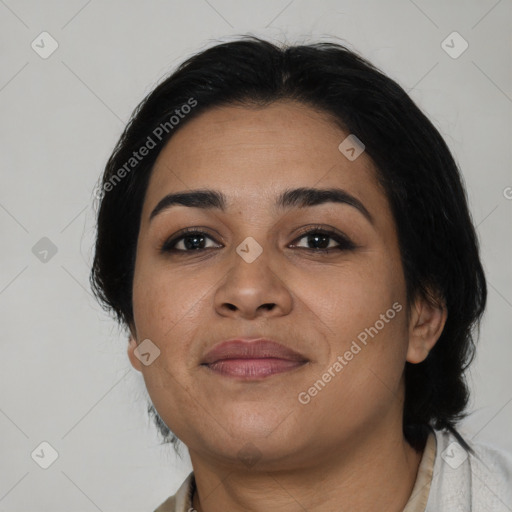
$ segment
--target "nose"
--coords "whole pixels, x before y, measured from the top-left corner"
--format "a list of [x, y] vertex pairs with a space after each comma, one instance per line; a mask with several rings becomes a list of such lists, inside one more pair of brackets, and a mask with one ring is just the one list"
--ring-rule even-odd
[[274, 317], [288, 315], [292, 308], [293, 300], [290, 290], [282, 278], [282, 268], [278, 268], [278, 262], [273, 258], [268, 249], [264, 249], [260, 256], [255, 260], [249, 263], [235, 252], [228, 270], [216, 291], [214, 302], [217, 313], [222, 316], [228, 317], [250, 319], [261, 317]]

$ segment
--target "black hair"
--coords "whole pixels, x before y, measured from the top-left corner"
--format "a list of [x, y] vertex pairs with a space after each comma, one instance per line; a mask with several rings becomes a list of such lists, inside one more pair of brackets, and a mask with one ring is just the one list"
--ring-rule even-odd
[[[405, 365], [404, 436], [413, 447], [421, 450], [431, 427], [456, 432], [455, 426], [463, 417], [470, 396], [464, 373], [473, 359], [475, 350], [473, 333], [485, 309], [487, 290], [484, 272], [480, 261], [478, 242], [470, 214], [462, 177], [446, 143], [440, 133], [398, 84], [354, 51], [340, 44], [324, 42], [299, 45], [277, 45], [256, 37], [246, 36], [208, 48], [185, 61], [150, 93], [135, 110], [106, 165], [102, 179], [94, 260], [90, 277], [92, 288], [99, 301], [125, 326], [133, 325], [132, 292], [136, 246], [144, 197], [155, 159], [171, 136], [189, 121], [212, 107], [236, 104], [261, 107], [280, 100], [293, 100], [330, 115], [342, 128], [363, 141], [366, 153], [376, 166], [377, 178], [388, 198], [396, 225], [409, 305], [418, 295], [447, 309], [447, 320], [439, 340], [422, 363]], [[162, 420], [157, 425], [166, 442], [177, 440]], [[150, 147], [148, 154], [139, 160], [133, 156], [142, 146]], [[151, 404], [148, 411], [158, 417]]]

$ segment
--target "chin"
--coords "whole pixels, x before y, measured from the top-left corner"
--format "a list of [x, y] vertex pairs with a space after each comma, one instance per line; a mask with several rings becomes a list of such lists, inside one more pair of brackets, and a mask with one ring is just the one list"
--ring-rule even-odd
[[[269, 402], [253, 401], [245, 402], [233, 402], [233, 405], [223, 408], [219, 408], [224, 412], [221, 416], [223, 424], [228, 432], [232, 432], [234, 438], [243, 440], [247, 439], [266, 438], [280, 435], [286, 431], [290, 425], [296, 425], [296, 422], [289, 423], [285, 420], [294, 418], [294, 409], [276, 401]], [[289, 431], [288, 435], [295, 435]]]
[[251, 470], [264, 471], [289, 468], [294, 468], [303, 452], [299, 446], [290, 445], [290, 438], [274, 437], [271, 435], [266, 437], [258, 436], [243, 436], [227, 439], [224, 434], [222, 438], [226, 442], [219, 442], [221, 437], [217, 437], [213, 439], [208, 447], [208, 451], [215, 453], [218, 458], [222, 459], [227, 463], [231, 465], [238, 465], [241, 469], [246, 468]]

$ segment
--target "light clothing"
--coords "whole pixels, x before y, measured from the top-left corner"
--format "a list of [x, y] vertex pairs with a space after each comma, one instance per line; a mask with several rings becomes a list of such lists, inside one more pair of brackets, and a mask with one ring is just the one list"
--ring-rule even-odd
[[[460, 444], [450, 431], [433, 430], [428, 437], [412, 492], [403, 512], [512, 512], [512, 454], [500, 451], [490, 446], [466, 441], [471, 448], [475, 451], [475, 455], [468, 453]], [[192, 498], [195, 488], [194, 474], [191, 472], [176, 493], [159, 506], [154, 512], [194, 512], [192, 505]]]
[[512, 454], [498, 449], [489, 445], [469, 442], [465, 440], [475, 452], [475, 456], [465, 451], [451, 433], [441, 432], [436, 431], [436, 435], [438, 447], [435, 460], [433, 476], [426, 512], [512, 512]]
[[437, 443], [436, 436], [432, 431], [428, 437], [418, 471], [415, 483], [410, 497], [403, 511], [404, 512], [424, 512], [429, 498], [429, 493], [432, 482], [432, 479], [436, 455], [436, 447]]

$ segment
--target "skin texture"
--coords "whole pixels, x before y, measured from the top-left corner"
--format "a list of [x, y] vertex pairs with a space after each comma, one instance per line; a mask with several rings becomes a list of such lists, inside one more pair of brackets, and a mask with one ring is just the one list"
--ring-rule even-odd
[[[402, 432], [405, 362], [422, 362], [441, 334], [447, 313], [417, 298], [407, 316], [405, 284], [396, 231], [388, 200], [377, 182], [373, 163], [366, 153], [350, 162], [337, 148], [347, 135], [327, 115], [292, 101], [280, 101], [266, 107], [229, 106], [206, 111], [182, 127], [161, 152], [154, 167], [143, 206], [133, 286], [134, 323], [128, 353], [132, 366], [142, 372], [150, 396], [163, 421], [188, 446], [198, 488], [193, 504], [198, 511], [335, 511], [402, 511], [412, 491], [421, 457], [408, 445]], [[299, 368], [258, 381], [242, 382], [214, 373], [200, 364], [205, 352], [218, 342], [235, 337], [268, 337], [302, 353], [310, 362]], [[305, 208], [276, 209], [275, 198], [285, 190], [299, 187], [342, 188], [361, 201], [373, 218], [373, 224], [353, 206], [332, 202]], [[403, 307], [306, 405], [299, 402], [298, 394], [310, 389], [359, 336], [396, 303]], [[149, 221], [150, 212], [166, 194], [197, 189], [216, 189], [227, 196], [226, 211], [175, 206], [163, 211]], [[174, 234], [186, 227], [201, 227], [207, 234], [204, 251], [159, 254], [159, 247]], [[352, 250], [337, 250], [338, 241], [328, 237], [329, 253], [318, 251], [299, 230], [312, 224], [340, 231], [357, 246]], [[145, 367], [134, 354], [137, 343], [149, 338], [162, 352], [153, 363]], [[248, 237], [254, 238], [264, 251], [253, 263], [246, 263], [235, 250]], [[243, 454], [250, 453], [255, 458], [249, 464]]]

